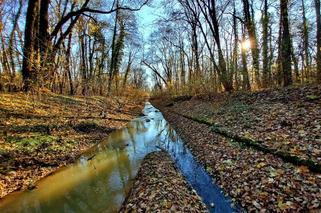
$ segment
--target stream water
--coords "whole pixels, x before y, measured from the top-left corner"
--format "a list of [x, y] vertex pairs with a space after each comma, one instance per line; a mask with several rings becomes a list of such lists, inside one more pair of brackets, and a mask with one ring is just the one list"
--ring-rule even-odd
[[196, 162], [192, 154], [184, 145], [182, 141], [170, 126], [159, 111], [147, 102], [143, 111], [146, 116], [140, 117], [133, 120], [124, 128], [111, 133], [109, 137], [90, 150], [85, 154], [75, 163], [62, 169], [50, 176], [38, 182], [35, 190], [14, 193], [0, 200], [0, 212], [69, 212], [117, 212], [127, 194], [136, 175], [141, 162], [147, 154], [160, 148], [165, 149], [171, 156], [175, 162], [178, 168], [190, 184], [202, 198], [204, 202], [211, 212], [239, 212], [239, 208], [233, 208], [230, 199], [226, 197], [221, 193], [221, 189], [213, 183], [211, 178], [200, 164]]

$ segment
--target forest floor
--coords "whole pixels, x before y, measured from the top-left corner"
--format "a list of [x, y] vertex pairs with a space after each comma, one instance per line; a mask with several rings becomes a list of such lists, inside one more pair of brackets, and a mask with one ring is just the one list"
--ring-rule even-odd
[[122, 206], [120, 212], [208, 212], [207, 208], [196, 193], [189, 185], [180, 173], [176, 168], [170, 156], [166, 153], [161, 151], [162, 152], [154, 152], [147, 155], [143, 161], [136, 177], [131, 191]]
[[33, 188], [36, 181], [50, 174], [58, 168], [73, 162], [85, 151], [99, 142], [104, 138], [112, 131], [122, 127], [139, 114], [140, 114], [143, 107], [144, 99], [139, 100], [130, 98], [120, 97], [109, 98], [103, 97], [74, 97], [64, 96], [48, 93], [40, 95], [29, 95], [21, 93], [15, 94], [0, 94], [0, 199], [11, 192], [28, 188]]
[[321, 172], [320, 168], [321, 158], [321, 86], [304, 86], [306, 87], [268, 90], [254, 93], [243, 93], [204, 95], [193, 97], [179, 97], [172, 99], [156, 99], [152, 102], [164, 112], [165, 117], [174, 127], [196, 157], [207, 169], [224, 191], [238, 202], [246, 209], [250, 211], [255, 210], [302, 211], [321, 210]]

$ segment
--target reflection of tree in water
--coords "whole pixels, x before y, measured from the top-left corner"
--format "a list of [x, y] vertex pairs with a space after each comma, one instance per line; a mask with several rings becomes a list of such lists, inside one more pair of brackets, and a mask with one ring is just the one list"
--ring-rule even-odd
[[159, 141], [160, 141], [162, 146], [160, 146], [169, 152], [172, 153], [175, 158], [180, 151], [182, 154], [186, 154], [187, 153], [187, 149], [184, 145], [178, 144], [182, 142], [178, 136], [175, 130], [171, 127], [167, 121], [163, 120], [164, 123], [165, 121], [165, 126], [164, 124], [163, 129], [160, 133], [159, 137]]
[[[67, 192], [62, 198], [61, 196], [59, 200], [52, 200], [48, 205], [43, 212], [47, 212], [51, 209], [57, 209], [57, 205], [61, 205], [60, 209], [64, 209], [64, 212], [99, 212], [104, 211], [107, 207], [111, 209], [117, 209], [117, 204], [115, 199], [118, 194], [123, 192], [119, 190], [113, 190], [113, 188], [108, 186], [110, 185], [109, 180], [112, 175], [112, 170], [107, 170], [104, 174], [100, 174], [96, 176], [96, 178], [89, 181], [84, 182], [80, 185], [76, 187], [71, 191]], [[55, 208], [52, 208], [52, 205], [55, 205]]]
[[126, 196], [126, 188], [128, 181], [129, 180], [133, 178], [132, 175], [132, 171], [131, 162], [128, 156], [128, 154], [123, 152], [123, 150], [116, 150], [117, 166], [119, 175], [122, 185], [123, 195]]
[[[115, 148], [109, 149], [101, 155], [97, 156], [93, 161], [89, 161], [87, 167], [88, 173], [95, 174], [90, 180], [84, 181], [73, 189], [57, 200], [51, 201], [44, 210], [57, 209], [57, 205], [62, 206], [58, 209], [65, 209], [65, 212], [101, 212], [107, 209], [117, 211], [122, 197], [126, 195], [126, 189], [128, 180], [132, 178], [132, 172], [131, 163], [127, 153], [125, 153], [123, 148]], [[115, 160], [111, 166], [99, 172], [96, 172], [95, 162], [104, 162], [104, 160], [112, 158]], [[56, 203], [54, 208], [51, 207]]]
[[135, 136], [144, 132], [147, 132], [148, 130], [145, 125], [143, 121], [142, 120], [138, 120], [134, 122], [127, 128], [127, 134], [129, 135], [130, 141], [133, 147], [134, 151], [135, 154], [136, 152], [136, 143]]
[[[84, 181], [79, 185], [56, 200], [52, 200], [47, 204], [39, 204], [49, 206], [43, 208], [45, 213], [49, 209], [63, 209], [67, 212], [101, 212], [107, 209], [112, 211], [117, 209], [123, 197], [125, 197], [129, 184], [129, 180], [132, 179], [140, 160], [148, 153], [156, 150], [157, 146], [166, 150], [175, 158], [177, 152], [182, 154], [184, 150], [180, 144], [176, 132], [170, 126], [160, 115], [155, 118], [150, 118], [152, 122], [146, 122], [145, 118], [133, 121], [125, 128], [120, 131], [113, 132], [104, 142], [98, 144], [96, 150], [101, 153], [93, 152], [96, 155], [92, 161], [88, 161], [86, 169], [91, 177], [89, 180]], [[100, 171], [98, 165], [106, 165], [109, 158], [112, 162], [111, 166]], [[131, 144], [131, 146], [127, 148], [127, 144]], [[54, 204], [56, 208], [51, 208]]]
[[140, 134], [144, 133], [148, 131], [148, 129], [144, 120], [135, 120], [135, 122], [132, 122], [128, 129], [134, 129], [135, 133], [136, 135], [136, 133], [140, 133]]

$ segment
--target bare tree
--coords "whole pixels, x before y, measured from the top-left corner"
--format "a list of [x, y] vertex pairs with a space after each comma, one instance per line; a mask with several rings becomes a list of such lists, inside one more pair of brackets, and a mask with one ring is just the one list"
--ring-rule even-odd
[[316, 34], [317, 44], [317, 78], [318, 82], [321, 82], [321, 21], [320, 4], [320, 0], [315, 0], [315, 9], [316, 13], [317, 31], [317, 36]]
[[292, 47], [291, 41], [291, 37], [289, 28], [288, 11], [288, 0], [280, 0], [281, 15], [280, 16], [280, 42], [281, 66], [281, 70], [283, 78], [283, 84], [284, 86], [288, 86], [292, 84], [292, 78], [291, 57], [292, 50], [291, 45]]

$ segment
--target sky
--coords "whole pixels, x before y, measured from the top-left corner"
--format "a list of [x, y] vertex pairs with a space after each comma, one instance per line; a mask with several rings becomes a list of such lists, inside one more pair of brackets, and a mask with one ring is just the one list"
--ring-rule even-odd
[[154, 0], [151, 6], [144, 6], [141, 10], [137, 12], [138, 19], [140, 30], [144, 37], [144, 40], [147, 40], [150, 34], [153, 30], [155, 27], [155, 22], [158, 18], [162, 16], [162, 11], [163, 13], [162, 7], [158, 4], [160, 4], [160, 0]]
[[[161, 0], [154, 0], [152, 5], [150, 6], [145, 6], [139, 11], [137, 13], [139, 28], [140, 32], [142, 33], [144, 41], [145, 44], [149, 44], [147, 42], [151, 33], [152, 33], [156, 26], [156, 20], [160, 18], [161, 17], [163, 12], [162, 8], [159, 4]], [[148, 76], [148, 82], [150, 89], [153, 85], [152, 74], [152, 71], [146, 67], [143, 67], [146, 72]], [[147, 46], [144, 48], [148, 48]]]

